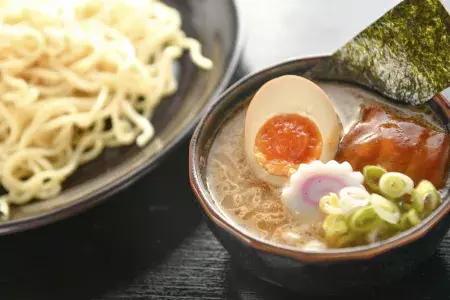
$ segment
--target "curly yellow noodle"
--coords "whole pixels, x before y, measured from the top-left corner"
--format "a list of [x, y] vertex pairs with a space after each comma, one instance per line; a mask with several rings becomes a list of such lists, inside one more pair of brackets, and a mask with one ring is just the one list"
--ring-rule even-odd
[[116, 147], [135, 143], [140, 147], [145, 146], [154, 135], [154, 128], [149, 121], [155, 108], [164, 97], [177, 91], [177, 82], [173, 73], [173, 65], [186, 49], [195, 64], [204, 69], [210, 69], [213, 63], [201, 54], [201, 44], [196, 40], [185, 35], [181, 28], [181, 17], [178, 11], [156, 0], [80, 0], [74, 1], [38, 0], [0, 0], [0, 183], [9, 192], [0, 198], [0, 220], [6, 219], [9, 213], [9, 204], [22, 205], [34, 199], [49, 199], [61, 192], [63, 181], [81, 165], [94, 159], [107, 147]]

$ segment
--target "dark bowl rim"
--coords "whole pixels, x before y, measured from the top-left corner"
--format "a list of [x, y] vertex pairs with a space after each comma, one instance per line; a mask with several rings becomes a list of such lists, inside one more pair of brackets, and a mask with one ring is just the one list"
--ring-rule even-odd
[[[271, 71], [275, 69], [302, 61], [312, 61], [325, 58], [329, 55], [319, 55], [290, 59], [249, 74], [240, 79], [223, 92], [217, 100], [211, 105], [198, 124], [192, 136], [189, 147], [189, 177], [191, 186], [201, 206], [209, 219], [217, 225], [228, 232], [242, 242], [254, 249], [277, 255], [288, 257], [292, 259], [307, 262], [322, 262], [356, 260], [371, 259], [394, 249], [411, 243], [423, 237], [443, 219], [450, 210], [450, 201], [445, 202], [419, 225], [382, 242], [374, 244], [349, 248], [337, 249], [333, 249], [322, 252], [305, 251], [291, 247], [283, 246], [257, 238], [245, 232], [227, 220], [212, 203], [214, 201], [208, 192], [208, 189], [203, 185], [199, 168], [196, 162], [201, 146], [198, 141], [208, 123], [210, 122], [210, 115], [217, 109], [221, 102], [226, 97], [239, 86], [245, 86], [249, 80], [255, 77]], [[433, 97], [434, 101], [443, 109], [446, 116], [450, 119], [450, 102], [440, 93]]]
[[95, 191], [85, 197], [51, 210], [15, 220], [0, 222], [0, 236], [29, 230], [59, 221], [82, 212], [104, 201], [109, 197], [125, 189], [156, 167], [169, 154], [186, 139], [193, 130], [209, 107], [227, 87], [238, 65], [243, 50], [245, 29], [242, 23], [242, 13], [239, 9], [235, 0], [229, 0], [230, 5], [234, 22], [235, 32], [234, 47], [231, 53], [228, 65], [220, 81], [202, 109], [182, 131], [159, 152], [145, 163], [114, 182]]

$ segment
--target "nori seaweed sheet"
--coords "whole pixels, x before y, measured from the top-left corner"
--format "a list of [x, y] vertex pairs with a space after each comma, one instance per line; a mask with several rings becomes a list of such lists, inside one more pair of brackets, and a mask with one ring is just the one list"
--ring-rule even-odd
[[442, 4], [437, 0], [405, 0], [392, 9], [374, 23], [359, 34], [336, 52], [329, 58], [320, 63], [309, 72], [309, 76], [317, 78], [343, 80], [358, 83], [373, 89], [394, 100], [415, 105], [422, 104], [430, 99], [437, 93], [450, 86], [450, 15]]

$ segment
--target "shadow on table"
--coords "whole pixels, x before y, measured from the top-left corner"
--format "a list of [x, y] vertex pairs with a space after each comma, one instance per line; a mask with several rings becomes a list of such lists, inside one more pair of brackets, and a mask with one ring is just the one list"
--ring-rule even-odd
[[227, 287], [225, 294], [228, 299], [255, 300], [253, 299], [276, 300], [282, 299], [284, 300], [297, 299], [320, 300], [330, 299], [341, 300], [355, 299], [374, 300], [384, 299], [389, 300], [400, 299], [417, 300], [429, 299], [438, 300], [449, 299], [450, 291], [450, 270], [447, 269], [447, 262], [443, 259], [444, 252], [438, 252], [431, 258], [412, 273], [401, 280], [390, 285], [371, 290], [367, 290], [359, 293], [340, 296], [315, 297], [297, 294], [265, 282], [254, 277], [237, 266], [231, 263], [228, 269], [225, 286]]
[[93, 210], [65, 221], [32, 231], [10, 236], [0, 237], [0, 294], [2, 299], [90, 299], [106, 292], [112, 292], [116, 289], [123, 288], [145, 271], [158, 265], [197, 227], [201, 220], [201, 215], [194, 202], [185, 196], [192, 193], [188, 182], [187, 140], [176, 152], [172, 153], [158, 169], [145, 177], [126, 191], [119, 194]]

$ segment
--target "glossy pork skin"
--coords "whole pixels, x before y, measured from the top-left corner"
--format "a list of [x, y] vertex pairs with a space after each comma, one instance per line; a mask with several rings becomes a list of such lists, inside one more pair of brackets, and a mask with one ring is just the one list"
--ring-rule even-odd
[[401, 172], [411, 177], [416, 184], [425, 179], [429, 180], [438, 188], [444, 187], [445, 175], [448, 164], [450, 136], [447, 134], [417, 123], [413, 120], [399, 117], [377, 106], [369, 106], [362, 108], [360, 121], [355, 124], [345, 136], [342, 141], [336, 159], [341, 162], [348, 161], [354, 169], [361, 171], [365, 165], [379, 165], [390, 171]]

